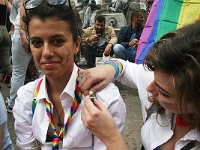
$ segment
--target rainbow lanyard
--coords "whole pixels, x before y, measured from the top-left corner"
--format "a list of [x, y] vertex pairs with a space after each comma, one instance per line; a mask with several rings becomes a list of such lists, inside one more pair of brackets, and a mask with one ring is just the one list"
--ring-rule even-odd
[[[59, 142], [64, 140], [63, 139], [63, 138], [66, 134], [67, 130], [72, 118], [76, 112], [78, 108], [80, 103], [81, 103], [82, 96], [82, 92], [80, 88], [78, 86], [78, 81], [79, 71], [77, 71], [76, 77], [76, 81], [74, 95], [73, 99], [72, 99], [70, 111], [66, 122], [64, 126], [61, 129], [59, 134], [57, 134], [54, 121], [53, 122], [52, 109], [50, 104], [44, 97], [44, 103], [46, 108], [46, 112], [52, 129], [54, 133], [53, 137], [52, 146], [52, 150], [58, 150], [59, 148]], [[32, 107], [33, 115], [37, 104], [37, 103], [36, 99], [38, 95], [41, 83], [43, 79], [41, 79], [38, 84], [35, 91], [34, 96]]]

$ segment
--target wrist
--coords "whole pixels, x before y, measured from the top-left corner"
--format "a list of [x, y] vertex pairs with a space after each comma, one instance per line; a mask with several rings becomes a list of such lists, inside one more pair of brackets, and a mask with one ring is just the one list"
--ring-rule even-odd
[[128, 150], [127, 144], [125, 142], [121, 134], [118, 130], [117, 128], [115, 132], [115, 133], [111, 135], [108, 139], [105, 140], [105, 145], [106, 145], [108, 150], [117, 150], [115, 149], [120, 150]]
[[104, 64], [107, 64], [112, 66], [115, 70], [114, 80], [116, 78], [117, 78], [122, 71], [123, 67], [121, 63], [122, 62], [120, 62], [116, 60], [108, 60], [110, 61], [105, 61]]

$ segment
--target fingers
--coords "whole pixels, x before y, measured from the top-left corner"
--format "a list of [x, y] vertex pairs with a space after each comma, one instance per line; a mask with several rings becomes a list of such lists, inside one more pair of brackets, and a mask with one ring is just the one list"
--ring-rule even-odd
[[84, 105], [82, 109], [81, 118], [85, 126], [90, 129], [92, 128], [95, 117], [97, 111], [99, 111], [94, 105], [92, 101], [90, 100], [89, 95], [85, 97], [85, 101]]
[[104, 81], [99, 82], [99, 83], [92, 86], [91, 87], [91, 88], [87, 90], [89, 90], [93, 91], [95, 93], [99, 91], [107, 86], [105, 79]]
[[[112, 66], [108, 65], [106, 66], [101, 66], [85, 70], [81, 70], [79, 74], [79, 79], [78, 77], [79, 82], [78, 86], [79, 86], [85, 95], [88, 95], [90, 90], [96, 93], [98, 91], [106, 87], [106, 85], [112, 81], [114, 76], [115, 71]], [[112, 75], [113, 73], [113, 77]]]
[[89, 94], [89, 90], [92, 85], [92, 82], [88, 81], [86, 80], [88, 80], [87, 76], [82, 75], [78, 78], [79, 84], [78, 85], [81, 89], [83, 91], [84, 95], [88, 95]]
[[[89, 93], [89, 91], [92, 87], [95, 82], [96, 85], [97, 81], [91, 74], [88, 70], [85, 71], [81, 71], [80, 73], [80, 77], [78, 78], [79, 82], [78, 86], [79, 86], [85, 95], [88, 95]], [[92, 91], [96, 93], [96, 90], [94, 90], [94, 87]]]

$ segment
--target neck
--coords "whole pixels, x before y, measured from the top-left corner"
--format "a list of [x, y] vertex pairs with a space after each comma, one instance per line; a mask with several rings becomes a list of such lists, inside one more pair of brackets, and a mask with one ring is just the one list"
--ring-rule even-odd
[[133, 30], [134, 29], [135, 29], [137, 25], [134, 23], [131, 24]]
[[47, 84], [51, 90], [52, 94], [53, 93], [61, 94], [61, 93], [64, 89], [68, 83], [69, 80], [71, 76], [73, 69], [72, 67], [72, 70], [65, 74], [61, 77], [57, 78], [52, 78], [46, 77], [46, 80]]

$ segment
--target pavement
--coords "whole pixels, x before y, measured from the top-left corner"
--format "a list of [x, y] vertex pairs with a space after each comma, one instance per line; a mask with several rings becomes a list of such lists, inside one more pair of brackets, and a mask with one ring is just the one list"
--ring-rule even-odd
[[[143, 123], [142, 119], [140, 103], [137, 90], [133, 90], [125, 86], [120, 84], [120, 83], [115, 81], [115, 83], [118, 87], [123, 98], [125, 102], [127, 111], [126, 116], [126, 124], [123, 133], [122, 133], [125, 140], [129, 147], [129, 150], [140, 150], [141, 147], [140, 130]], [[8, 128], [10, 133], [11, 139], [13, 142], [15, 149], [17, 150], [15, 142], [16, 142], [16, 136], [14, 132], [14, 122], [13, 115], [10, 113], [8, 113]], [[1, 89], [0, 90], [4, 98], [5, 101], [8, 96], [9, 96], [9, 92], [10, 88], [9, 89], [8, 84], [0, 83], [1, 87]]]

